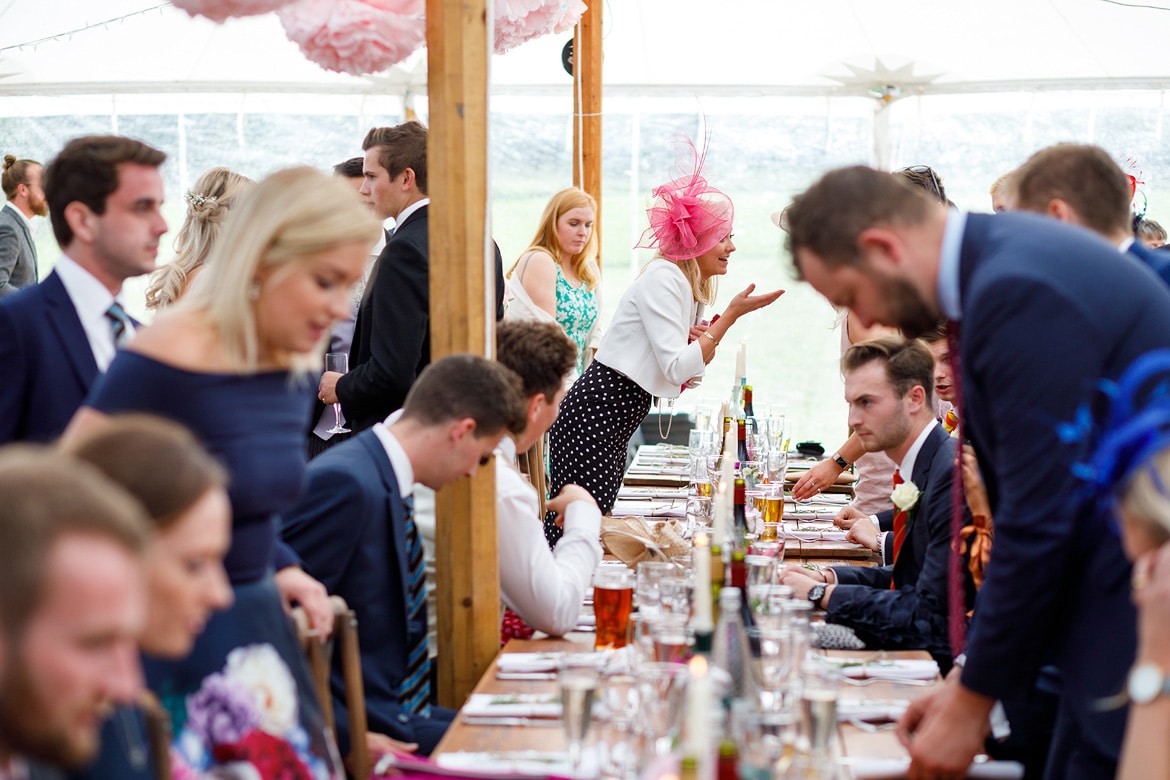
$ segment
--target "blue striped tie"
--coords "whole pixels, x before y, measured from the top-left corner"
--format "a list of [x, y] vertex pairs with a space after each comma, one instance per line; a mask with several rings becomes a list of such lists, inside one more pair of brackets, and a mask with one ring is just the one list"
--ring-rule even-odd
[[430, 715], [431, 686], [430, 679], [431, 664], [428, 649], [426, 602], [425, 564], [423, 546], [414, 521], [414, 505], [412, 496], [405, 496], [404, 501], [406, 512], [405, 526], [408, 564], [409, 568], [407, 614], [409, 624], [407, 674], [399, 689], [399, 703], [407, 711], [425, 717]]
[[110, 322], [111, 333], [115, 347], [122, 347], [129, 335], [129, 325], [130, 319], [119, 302], [114, 301], [104, 314]]

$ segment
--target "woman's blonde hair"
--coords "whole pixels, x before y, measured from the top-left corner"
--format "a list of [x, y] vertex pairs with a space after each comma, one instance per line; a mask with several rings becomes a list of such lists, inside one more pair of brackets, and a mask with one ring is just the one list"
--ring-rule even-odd
[[[523, 252], [506, 274], [510, 278], [522, 257], [533, 251], [545, 251], [559, 264], [563, 249], [560, 244], [557, 231], [557, 222], [567, 212], [576, 208], [590, 208], [597, 215], [596, 201], [591, 195], [576, 187], [569, 187], [554, 194], [547, 204], [541, 217], [538, 229], [528, 248]], [[590, 290], [594, 290], [601, 279], [596, 262], [598, 241], [597, 232], [594, 228], [581, 252], [570, 256], [569, 263], [574, 272]]]
[[[254, 305], [262, 291], [258, 274], [262, 269], [279, 268], [265, 279], [268, 286], [293, 269], [292, 263], [343, 244], [360, 242], [372, 247], [380, 235], [381, 225], [346, 182], [307, 166], [280, 170], [261, 181], [231, 213], [208, 258], [205, 277], [178, 305], [203, 312], [215, 327], [230, 364], [242, 370], [253, 370], [259, 365], [259, 338]], [[265, 360], [297, 369], [308, 367], [315, 356], [267, 355]]]
[[[713, 305], [716, 298], [718, 285], [716, 277], [712, 276], [703, 281], [696, 257], [678, 261], [667, 258], [659, 252], [655, 255], [654, 259], [663, 259], [674, 264], [681, 270], [689, 283], [695, 300], [708, 306]], [[649, 262], [639, 271], [639, 275], [647, 269]]]
[[1163, 448], [1147, 459], [1125, 483], [1119, 495], [1120, 510], [1128, 517], [1141, 522], [1147, 526], [1154, 537], [1164, 542], [1170, 539], [1170, 498], [1165, 487], [1170, 481], [1170, 446]]
[[254, 181], [225, 167], [214, 167], [202, 173], [185, 196], [187, 206], [186, 215], [175, 241], [176, 256], [172, 262], [154, 272], [146, 292], [146, 304], [149, 309], [158, 309], [175, 302], [183, 294], [191, 274], [205, 263], [228, 212], [237, 204], [238, 198], [256, 185]]

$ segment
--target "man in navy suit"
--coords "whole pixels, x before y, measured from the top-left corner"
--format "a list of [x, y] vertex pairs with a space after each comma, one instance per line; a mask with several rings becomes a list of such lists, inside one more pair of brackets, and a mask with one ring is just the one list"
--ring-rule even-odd
[[49, 441], [61, 434], [97, 378], [111, 362], [118, 345], [133, 335], [134, 323], [126, 314], [120, 296], [124, 280], [154, 270], [160, 237], [168, 230], [160, 209], [165, 194], [160, 169], [166, 154], [138, 141], [120, 136], [89, 136], [72, 140], [44, 170], [44, 185], [53, 232], [63, 253], [45, 281], [0, 300], [0, 362], [6, 377], [0, 384], [0, 444], [18, 440]]
[[0, 210], [0, 298], [38, 281], [36, 248], [32, 238], [32, 216], [44, 217], [48, 215], [47, 204], [41, 182], [43, 169], [40, 163], [25, 159], [18, 160], [12, 155], [5, 155], [0, 182], [8, 202]]
[[[887, 565], [879, 567], [836, 567], [817, 574], [800, 567], [788, 567], [782, 582], [794, 588], [796, 595], [825, 610], [827, 621], [851, 626], [868, 647], [887, 649], [926, 649], [948, 670], [951, 663], [948, 633], [947, 570], [950, 553], [952, 468], [957, 444], [936, 420], [931, 400], [934, 358], [922, 343], [891, 335], [853, 345], [842, 358], [850, 425], [867, 452], [885, 452], [897, 465], [892, 493], [907, 506], [902, 517], [897, 508], [883, 513], [894, 530], [887, 537], [884, 552]], [[876, 525], [865, 517], [849, 531], [874, 550], [879, 549]]]
[[[363, 141], [365, 182], [360, 191], [379, 220], [395, 219], [395, 228], [376, 263], [358, 312], [350, 352], [349, 373], [324, 372], [319, 387], [319, 399], [327, 404], [339, 401], [351, 429], [361, 431], [380, 421], [400, 407], [417, 376], [430, 362], [429, 259], [427, 172], [427, 129], [413, 120], [397, 126], [371, 129]], [[497, 245], [495, 252], [497, 322], [503, 317], [502, 259]]]
[[[307, 489], [298, 504], [283, 517], [282, 537], [301, 557], [305, 570], [324, 584], [330, 593], [342, 596], [357, 615], [369, 732], [418, 746], [419, 753], [430, 754], [455, 713], [430, 705], [426, 607], [421, 542], [408, 506], [414, 482], [435, 489], [473, 473], [490, 460], [503, 434], [520, 432], [526, 424], [526, 407], [518, 378], [500, 364], [470, 354], [444, 357], [425, 369], [408, 394], [401, 416], [390, 425], [381, 423], [332, 448], [309, 463]], [[349, 744], [340, 664], [333, 672], [334, 707], [342, 745]], [[382, 745], [375, 736], [372, 749]]]
[[1066, 223], [1080, 226], [1096, 232], [1118, 248], [1119, 252], [1126, 253], [1149, 266], [1170, 285], [1170, 252], [1148, 248], [1135, 237], [1130, 206], [1132, 195], [1129, 179], [1107, 152], [1097, 146], [1068, 143], [1051, 146], [1034, 153], [1010, 178], [1008, 203], [1012, 208], [1044, 214]]
[[1061, 701], [1049, 768], [1051, 777], [1106, 778], [1114, 775], [1126, 718], [1126, 708], [1102, 711], [1098, 702], [1121, 691], [1135, 650], [1135, 615], [1130, 599], [1130, 569], [1108, 517], [1100, 516], [1085, 499], [1072, 469], [1078, 448], [1063, 441], [1058, 429], [1095, 393], [1101, 380], [1116, 378], [1132, 361], [1149, 350], [1170, 347], [1170, 293], [1147, 266], [1118, 259], [1116, 247], [1091, 234], [1030, 214], [964, 214], [931, 202], [886, 173], [859, 166], [830, 172], [795, 200], [789, 211], [789, 246], [799, 273], [832, 303], [853, 309], [865, 326], [879, 321], [919, 336], [945, 316], [960, 333], [960, 416], [977, 452], [996, 523], [995, 547], [966, 646], [966, 663], [940, 690], [915, 702], [899, 725], [912, 757], [911, 778], [959, 777], [982, 747], [993, 702], [1032, 688], [1041, 665], [1052, 663], [1061, 674]]

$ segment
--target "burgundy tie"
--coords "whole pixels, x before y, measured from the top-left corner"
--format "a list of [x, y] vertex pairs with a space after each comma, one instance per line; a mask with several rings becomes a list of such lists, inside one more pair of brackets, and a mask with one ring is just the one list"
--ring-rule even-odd
[[966, 637], [965, 614], [965, 590], [961, 571], [962, 565], [960, 550], [962, 541], [961, 532], [964, 525], [964, 514], [965, 496], [962, 468], [963, 421], [967, 418], [963, 408], [963, 378], [961, 372], [959, 326], [958, 321], [947, 321], [947, 332], [949, 360], [953, 378], [954, 398], [953, 404], [958, 418], [955, 436], [958, 440], [952, 474], [952, 510], [951, 529], [952, 541], [948, 572], [949, 616], [949, 634], [953, 655], [957, 656], [963, 651]]
[[[899, 507], [895, 507], [895, 513], [893, 519], [893, 567], [897, 564], [906, 535], [907, 511]], [[905, 481], [896, 467], [893, 477], [893, 486], [895, 490]], [[898, 590], [892, 575], [891, 576], [890, 590]]]

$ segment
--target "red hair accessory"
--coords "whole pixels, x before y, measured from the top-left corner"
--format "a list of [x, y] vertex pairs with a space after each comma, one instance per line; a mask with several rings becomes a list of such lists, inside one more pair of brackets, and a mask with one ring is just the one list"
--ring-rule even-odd
[[688, 139], [685, 149], [680, 149], [680, 159], [685, 161], [682, 155], [689, 150], [692, 171], [655, 188], [651, 193], [654, 201], [647, 211], [650, 226], [644, 233], [635, 248], [655, 248], [666, 258], [675, 262], [698, 257], [710, 250], [730, 233], [734, 210], [730, 198], [718, 189], [711, 187], [701, 173], [706, 151], [699, 153]]

